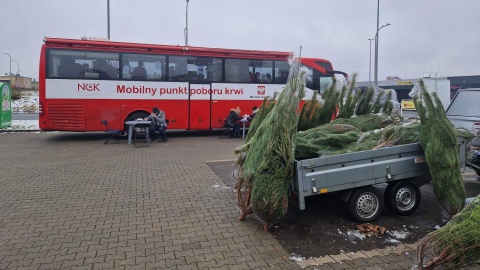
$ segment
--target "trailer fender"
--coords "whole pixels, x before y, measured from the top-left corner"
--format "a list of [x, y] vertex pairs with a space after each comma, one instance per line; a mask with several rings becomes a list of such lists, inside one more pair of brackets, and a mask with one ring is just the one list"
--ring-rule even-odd
[[349, 190], [344, 190], [339, 192], [338, 196], [344, 203], [348, 203], [349, 200], [354, 189], [347, 189]]

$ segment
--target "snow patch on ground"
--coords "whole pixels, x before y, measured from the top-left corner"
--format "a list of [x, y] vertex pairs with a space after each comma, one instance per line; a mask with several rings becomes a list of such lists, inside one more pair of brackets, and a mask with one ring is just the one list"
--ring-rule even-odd
[[362, 233], [358, 230], [349, 230], [346, 232], [345, 233], [343, 232], [339, 229], [337, 229], [338, 234], [344, 237], [346, 241], [348, 241], [353, 244], [357, 244], [356, 240], [362, 240], [366, 239], [367, 236], [371, 236], [370, 235], [366, 235]]
[[290, 257], [290, 259], [295, 261], [298, 262], [305, 260], [306, 258], [296, 254], [292, 253]]
[[38, 113], [39, 106], [38, 105], [39, 103], [38, 92], [34, 91], [26, 91], [22, 92], [22, 96], [23, 97], [17, 100], [12, 100], [12, 112], [15, 113]]
[[[406, 229], [402, 229], [404, 230], [390, 230], [388, 231], [388, 235], [391, 236], [386, 239], [385, 242], [390, 243], [398, 243], [402, 242], [398, 240], [406, 239], [411, 233]], [[403, 227], [405, 228], [406, 226], [404, 225]]]
[[393, 236], [394, 238], [399, 239], [404, 239], [411, 233], [407, 231], [389, 231], [389, 234]]
[[11, 126], [4, 129], [5, 130], [39, 130], [38, 120], [12, 120], [12, 124]]
[[347, 236], [348, 234], [349, 238], [357, 238], [361, 240], [366, 239], [366, 236], [364, 234], [357, 230], [350, 230], [352, 231], [347, 231]]
[[401, 242], [397, 240], [392, 238], [388, 238], [388, 240], [387, 238], [385, 242], [392, 243], [399, 243]]

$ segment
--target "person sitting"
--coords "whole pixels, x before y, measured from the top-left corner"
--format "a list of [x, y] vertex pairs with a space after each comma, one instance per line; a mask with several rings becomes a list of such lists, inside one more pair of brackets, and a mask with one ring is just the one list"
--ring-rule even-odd
[[235, 110], [235, 112], [238, 113], [236, 114], [240, 116], [241, 112], [241, 110], [239, 106], [237, 106]]
[[284, 70], [283, 69], [280, 73], [280, 77], [277, 80], [278, 83], [287, 83], [288, 79], [288, 71]]
[[167, 139], [166, 134], [167, 123], [165, 119], [165, 112], [161, 111], [159, 108], [155, 107], [152, 109], [152, 113], [143, 120], [147, 121], [151, 121], [152, 123], [149, 128], [149, 135], [152, 141], [153, 141], [157, 140], [155, 131], [156, 132], [157, 131], [160, 133], [162, 141], [164, 142], [168, 141], [168, 137]]
[[240, 133], [240, 125], [239, 121], [243, 118], [237, 113], [236, 109], [234, 109], [232, 108], [227, 118], [226, 119], [226, 123], [227, 127], [229, 127], [233, 128], [233, 133], [231, 134], [231, 138], [232, 137], [238, 138]]
[[122, 70], [122, 74], [123, 78], [129, 79], [131, 76], [131, 67], [129, 63], [129, 61], [125, 61], [125, 62], [124, 66]]
[[145, 80], [147, 77], [147, 72], [145, 68], [144, 67], [144, 62], [139, 60], [138, 65], [133, 71], [132, 75], [133, 79], [140, 80]]
[[251, 113], [248, 117], [247, 115], [247, 119], [249, 122], [253, 122], [252, 121], [257, 113], [259, 109], [255, 106], [253, 106], [252, 109], [252, 115]]
[[254, 76], [252, 72], [250, 70], [249, 75], [249, 82], [253, 82], [254, 80]]
[[72, 77], [73, 73], [73, 70], [74, 60], [70, 58], [64, 58], [60, 60], [62, 61], [58, 67], [58, 75], [61, 77], [67, 78]]
[[99, 78], [104, 79], [114, 79], [116, 78], [115, 74], [116, 72], [113, 66], [109, 65], [105, 59], [100, 59], [95, 62], [95, 68], [94, 68], [99, 74]]
[[270, 73], [267, 73], [266, 76], [265, 82], [267, 83], [271, 83], [272, 81], [272, 77]]
[[258, 72], [256, 72], [254, 76], [254, 81], [252, 81], [256, 83], [260, 83], [262, 82], [261, 78], [261, 74]]

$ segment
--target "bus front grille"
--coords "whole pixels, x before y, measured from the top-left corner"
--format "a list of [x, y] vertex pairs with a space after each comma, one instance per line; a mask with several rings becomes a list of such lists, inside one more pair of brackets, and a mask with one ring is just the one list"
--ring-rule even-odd
[[50, 103], [48, 106], [48, 115], [54, 129], [60, 130], [83, 131], [85, 130], [85, 111], [83, 103]]

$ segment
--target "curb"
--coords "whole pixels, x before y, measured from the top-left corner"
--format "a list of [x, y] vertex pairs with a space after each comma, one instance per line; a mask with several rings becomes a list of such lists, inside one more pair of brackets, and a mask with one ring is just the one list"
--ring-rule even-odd
[[344, 261], [350, 261], [358, 259], [365, 259], [372, 258], [378, 256], [384, 256], [392, 254], [400, 255], [405, 252], [409, 252], [417, 250], [418, 242], [411, 244], [401, 244], [397, 246], [392, 246], [382, 249], [375, 249], [367, 251], [362, 251], [346, 253], [342, 253], [335, 255], [328, 255], [320, 257], [315, 258], [311, 257], [305, 260], [297, 262], [297, 263], [301, 268], [305, 268], [311, 266], [322, 266], [323, 264], [332, 263], [332, 264], [341, 263]]
[[32, 129], [18, 130], [0, 129], [0, 133], [14, 133], [18, 132], [18, 133], [39, 132], [47, 132], [49, 131], [45, 131], [38, 129]]

